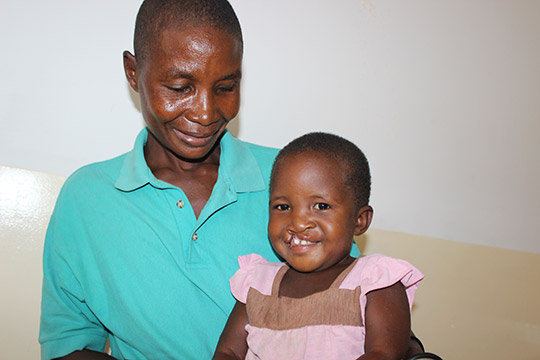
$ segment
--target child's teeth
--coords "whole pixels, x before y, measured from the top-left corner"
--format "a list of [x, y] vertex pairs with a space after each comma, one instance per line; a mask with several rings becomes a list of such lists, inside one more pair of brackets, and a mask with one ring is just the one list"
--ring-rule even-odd
[[313, 242], [308, 241], [304, 240], [300, 240], [296, 238], [295, 237], [292, 241], [293, 245], [306, 245], [313, 244]]

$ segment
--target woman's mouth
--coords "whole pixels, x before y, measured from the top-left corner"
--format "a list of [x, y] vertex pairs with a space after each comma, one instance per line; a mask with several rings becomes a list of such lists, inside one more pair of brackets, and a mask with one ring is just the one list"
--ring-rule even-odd
[[213, 137], [214, 133], [208, 133], [210, 134], [202, 133], [185, 133], [179, 130], [175, 129], [173, 129], [175, 133], [183, 142], [196, 147], [204, 146], [208, 144], [209, 140]]

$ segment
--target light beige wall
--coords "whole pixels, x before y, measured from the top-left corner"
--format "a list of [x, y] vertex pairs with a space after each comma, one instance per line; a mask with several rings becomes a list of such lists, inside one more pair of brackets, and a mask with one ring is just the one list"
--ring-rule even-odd
[[39, 359], [40, 351], [38, 339], [42, 275], [42, 251], [46, 228], [60, 189], [66, 177], [3, 166], [0, 166], [0, 359], [9, 359], [26, 360]]
[[[356, 241], [365, 254], [380, 253], [406, 259], [417, 266], [426, 276], [419, 289], [413, 310], [413, 327], [428, 349], [441, 355], [447, 360], [460, 359], [507, 359], [540, 360], [540, 255], [456, 242], [401, 233], [373, 229]], [[0, 310], [0, 359], [36, 359], [39, 355], [38, 335], [41, 280], [41, 254], [46, 225], [64, 177], [0, 166]]]
[[365, 235], [356, 240], [364, 254], [380, 253], [409, 260], [426, 275], [419, 288], [413, 310], [413, 329], [426, 345], [427, 350], [440, 354], [445, 359], [483, 359], [487, 360], [502, 359], [540, 360], [540, 254], [533, 254], [401, 233], [372, 229]]

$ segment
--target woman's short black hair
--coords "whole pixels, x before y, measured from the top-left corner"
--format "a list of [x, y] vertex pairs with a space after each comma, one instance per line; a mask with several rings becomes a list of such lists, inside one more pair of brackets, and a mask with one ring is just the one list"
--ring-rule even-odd
[[134, 51], [138, 61], [141, 62], [146, 58], [151, 44], [164, 29], [181, 29], [185, 27], [196, 26], [209, 26], [231, 34], [243, 45], [242, 33], [239, 21], [230, 3], [226, 0], [145, 0], [142, 4], [137, 15], [135, 27], [134, 42]]

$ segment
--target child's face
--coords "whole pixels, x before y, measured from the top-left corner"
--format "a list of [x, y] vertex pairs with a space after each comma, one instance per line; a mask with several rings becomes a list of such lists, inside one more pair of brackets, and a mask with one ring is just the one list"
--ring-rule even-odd
[[193, 160], [201, 159], [210, 152], [230, 120], [236, 116], [239, 110], [242, 51], [242, 44], [229, 34], [207, 26], [200, 26], [192, 28], [164, 30], [150, 47], [148, 55], [142, 64], [138, 64], [132, 87], [139, 92], [143, 116], [150, 131], [158, 140], [160, 144], [182, 158]]
[[302, 153], [289, 155], [283, 159], [274, 175], [270, 203], [269, 236], [273, 247], [289, 265], [299, 271], [308, 272], [324, 270], [348, 257], [351, 248], [354, 235], [360, 232], [360, 216], [353, 195], [344, 183], [342, 165], [318, 152], [309, 151]]

